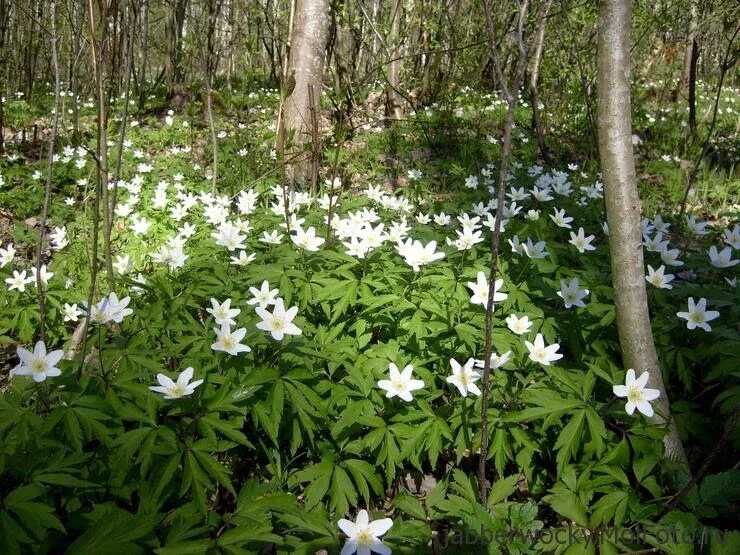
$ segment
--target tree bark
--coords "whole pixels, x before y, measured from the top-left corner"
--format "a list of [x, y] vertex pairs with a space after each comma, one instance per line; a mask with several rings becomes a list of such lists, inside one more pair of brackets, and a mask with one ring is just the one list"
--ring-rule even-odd
[[291, 47], [287, 74], [289, 83], [294, 83], [293, 89], [285, 101], [283, 109], [283, 119], [286, 136], [290, 138], [290, 155], [296, 160], [286, 169], [288, 178], [291, 184], [304, 185], [310, 181], [311, 168], [310, 157], [294, 155], [305, 149], [310, 140], [311, 105], [309, 88], [313, 89], [313, 110], [320, 114], [320, 101], [326, 49], [329, 26], [329, 0], [296, 0], [294, 24], [291, 35]]
[[649, 316], [640, 229], [641, 209], [637, 185], [632, 143], [630, 83], [630, 50], [631, 0], [602, 0], [599, 15], [597, 74], [598, 78], [598, 138], [603, 177], [617, 322], [624, 367], [635, 369], [636, 373], [649, 372], [649, 387], [660, 390], [660, 397], [655, 401], [656, 413], [652, 420], [655, 424], [667, 426], [664, 441], [666, 458], [680, 463], [688, 470], [687, 458], [674, 421], [671, 416], [670, 406], [653, 339]]
[[400, 75], [402, 67], [402, 61], [400, 58], [400, 46], [401, 40], [400, 25], [402, 16], [403, 4], [403, 0], [395, 0], [392, 5], [389, 17], [389, 33], [387, 42], [392, 59], [388, 66], [388, 70], [386, 92], [386, 100], [387, 116], [392, 120], [397, 121], [403, 118], [403, 101], [398, 91], [400, 84]]
[[532, 109], [532, 124], [537, 135], [538, 141], [538, 147], [542, 157], [545, 162], [549, 162], [550, 157], [546, 146], [540, 115], [538, 83], [541, 63], [544, 47], [544, 42], [547, 18], [551, 5], [551, 0], [547, 0], [543, 9], [543, 17], [537, 29], [535, 39], [532, 57], [530, 65], [529, 81], [529, 85], [531, 93]]

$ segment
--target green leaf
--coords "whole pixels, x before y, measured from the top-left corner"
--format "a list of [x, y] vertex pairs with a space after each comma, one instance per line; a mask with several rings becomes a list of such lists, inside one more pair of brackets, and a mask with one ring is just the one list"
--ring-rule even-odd
[[420, 520], [426, 521], [427, 517], [426, 512], [422, 504], [418, 498], [407, 492], [403, 491], [394, 497], [393, 502], [394, 506], [405, 513]]
[[491, 487], [488, 497], [487, 503], [489, 508], [496, 504], [504, 500], [515, 492], [520, 478], [520, 475], [513, 475], [508, 477], [497, 480]]
[[568, 519], [573, 521], [582, 526], [588, 526], [588, 519], [585, 507], [577, 495], [569, 491], [560, 489], [556, 492], [543, 498], [552, 507], [555, 512]]
[[228, 469], [222, 465], [219, 461], [210, 454], [199, 450], [194, 450], [193, 452], [205, 471], [212, 477], [225, 487], [232, 495], [236, 496], [236, 492], [230, 479]]
[[616, 526], [620, 526], [624, 521], [628, 505], [629, 497], [629, 493], [625, 491], [616, 491], [607, 494], [600, 498], [592, 507], [592, 525], [597, 526], [612, 522]]

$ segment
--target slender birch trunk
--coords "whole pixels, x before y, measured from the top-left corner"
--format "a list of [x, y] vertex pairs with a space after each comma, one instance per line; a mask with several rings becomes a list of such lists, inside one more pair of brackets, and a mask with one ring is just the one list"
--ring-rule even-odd
[[612, 271], [618, 330], [625, 368], [633, 368], [638, 374], [649, 371], [649, 387], [660, 390], [653, 423], [667, 426], [664, 442], [666, 458], [680, 462], [688, 470], [687, 458], [674, 421], [671, 417], [670, 406], [653, 339], [649, 316], [640, 228], [641, 208], [637, 185], [632, 143], [630, 84], [630, 50], [631, 0], [602, 0], [599, 16], [597, 75], [598, 79], [598, 133], [600, 157], [602, 166]]
[[[311, 109], [320, 114], [320, 100], [329, 27], [329, 0], [296, 0], [295, 11], [295, 18], [291, 35], [291, 47], [287, 74], [289, 83], [294, 83], [292, 90], [285, 101], [283, 109], [284, 126], [286, 138], [290, 138], [290, 153], [292, 157], [306, 148], [310, 141]], [[293, 184], [304, 185], [310, 181], [311, 169], [310, 155], [299, 157], [287, 168], [289, 181]], [[309, 87], [314, 91], [309, 94]], [[313, 96], [313, 106], [310, 100]]]

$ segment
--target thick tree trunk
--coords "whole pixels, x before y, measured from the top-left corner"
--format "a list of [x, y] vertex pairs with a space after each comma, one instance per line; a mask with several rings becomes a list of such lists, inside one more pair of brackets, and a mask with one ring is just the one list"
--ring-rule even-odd
[[[325, 56], [329, 26], [329, 0], [296, 0], [295, 18], [291, 35], [291, 47], [287, 74], [289, 83], [294, 83], [292, 91], [286, 100], [283, 109], [284, 127], [286, 135], [290, 139], [289, 156], [295, 158], [287, 169], [289, 181], [293, 184], [304, 185], [310, 181], [311, 169], [311, 156], [299, 156], [310, 141], [311, 113], [320, 114], [320, 102]], [[309, 87], [314, 91], [309, 94]]]
[[664, 442], [666, 457], [679, 462], [688, 469], [687, 459], [673, 419], [653, 339], [649, 316], [640, 229], [641, 209], [637, 185], [632, 143], [630, 84], [630, 50], [631, 0], [602, 0], [599, 17], [598, 54], [598, 129], [599, 147], [603, 176], [618, 330], [625, 368], [634, 368], [638, 375], [644, 371], [649, 371], [649, 387], [660, 390], [660, 396], [656, 401], [656, 413], [652, 420], [657, 424], [667, 426]]

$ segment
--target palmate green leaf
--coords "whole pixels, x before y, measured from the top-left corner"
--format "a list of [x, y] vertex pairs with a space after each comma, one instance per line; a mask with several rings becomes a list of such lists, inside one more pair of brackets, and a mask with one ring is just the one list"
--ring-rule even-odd
[[208, 478], [207, 474], [201, 467], [194, 453], [192, 452], [187, 452], [184, 461], [184, 465], [183, 478], [179, 495], [182, 496], [189, 490], [193, 496], [193, 500], [203, 513], [207, 512], [205, 491], [212, 488], [212, 484]]
[[574, 413], [574, 414], [560, 433], [556, 442], [555, 447], [558, 452], [557, 456], [558, 474], [562, 473], [562, 470], [572, 457], [576, 457], [581, 445], [585, 419], [585, 411], [581, 410]]
[[503, 427], [497, 427], [493, 433], [493, 441], [491, 442], [490, 455], [492, 455], [494, 460], [494, 465], [499, 475], [503, 475], [505, 464], [512, 459], [512, 451], [510, 441], [510, 435], [508, 429]]
[[518, 475], [512, 475], [498, 480], [493, 483], [489, 492], [487, 503], [489, 508], [498, 503], [504, 500], [516, 491], [520, 476]]
[[342, 412], [338, 421], [331, 427], [331, 433], [334, 438], [338, 439], [344, 430], [358, 423], [359, 419], [365, 414], [373, 414], [374, 410], [374, 406], [372, 402], [368, 400], [363, 400], [359, 401], [350, 401], [347, 406]]
[[402, 491], [393, 498], [393, 503], [395, 508], [409, 515], [421, 520], [426, 520], [427, 516], [426, 512], [420, 500], [416, 497], [405, 491]]
[[54, 485], [69, 487], [78, 487], [82, 488], [99, 487], [101, 485], [88, 481], [77, 478], [69, 474], [49, 472], [44, 472], [34, 475], [33, 479], [38, 482]]
[[370, 499], [370, 488], [375, 495], [382, 495], [384, 489], [381, 481], [375, 471], [374, 467], [368, 462], [361, 459], [346, 459], [341, 463], [350, 473], [360, 493], [367, 503]]
[[66, 534], [65, 528], [55, 515], [55, 508], [39, 500], [45, 493], [45, 489], [37, 485], [28, 485], [13, 490], [5, 497], [3, 504], [6, 509], [15, 514], [24, 526], [39, 538], [43, 538], [46, 529], [53, 529]]
[[340, 317], [344, 316], [348, 308], [354, 304], [357, 298], [357, 282], [353, 281], [351, 282], [345, 282], [344, 290], [342, 295], [334, 305], [332, 310], [332, 314], [330, 324], [335, 323]]
[[625, 518], [628, 506], [630, 495], [628, 491], [615, 491], [605, 495], [593, 504], [592, 509], [591, 522], [593, 526], [599, 526], [603, 524], [612, 523], [616, 526], [621, 526]]
[[330, 497], [329, 506], [335, 514], [348, 514], [350, 506], [356, 506], [358, 501], [356, 488], [345, 469], [340, 465], [335, 465], [333, 471], [330, 492]]
[[260, 544], [281, 545], [283, 540], [281, 536], [274, 534], [270, 523], [252, 523], [248, 526], [241, 526], [227, 530], [219, 538], [217, 544], [222, 547], [239, 545], [243, 547], [252, 544], [251, 547], [257, 547], [253, 544]]
[[155, 549], [154, 552], [158, 555], [204, 555], [210, 551], [213, 547], [214, 542], [211, 540], [194, 540], [175, 543]]
[[128, 554], [145, 553], [144, 546], [135, 542], [152, 537], [154, 529], [161, 518], [158, 514], [142, 514], [134, 515], [124, 510], [111, 505], [100, 505], [88, 517], [93, 523], [71, 544], [66, 552], [69, 555], [88, 555], [92, 553]]
[[304, 482], [308, 481], [312, 482], [305, 488], [304, 495], [307, 509], [309, 510], [321, 502], [328, 491], [331, 483], [331, 479], [334, 468], [332, 460], [324, 460], [296, 473], [294, 478], [299, 482]]
[[242, 418], [236, 418], [228, 420], [223, 420], [214, 416], [205, 416], [200, 419], [202, 422], [212, 427], [226, 437], [242, 445], [253, 448], [254, 447], [241, 430], [244, 419]]
[[574, 493], [559, 487], [554, 489], [552, 494], [548, 495], [543, 498], [552, 508], [555, 512], [569, 520], [571, 520], [582, 526], [588, 526], [589, 523], [585, 507], [579, 497]]
[[140, 427], [124, 433], [116, 439], [115, 444], [119, 449], [124, 460], [128, 460], [132, 458], [134, 454], [140, 449], [147, 435], [154, 432], [153, 428], [147, 427]]
[[232, 495], [236, 496], [236, 492], [230, 479], [228, 469], [221, 464], [217, 459], [207, 452], [196, 450], [192, 451], [207, 474], [208, 474], [226, 488]]

